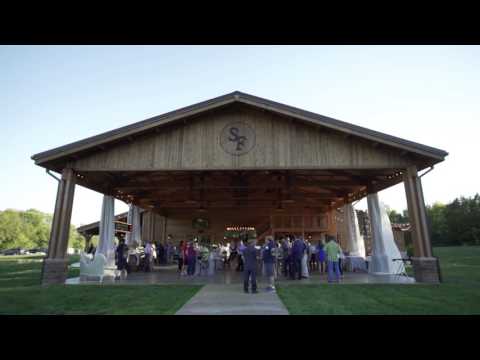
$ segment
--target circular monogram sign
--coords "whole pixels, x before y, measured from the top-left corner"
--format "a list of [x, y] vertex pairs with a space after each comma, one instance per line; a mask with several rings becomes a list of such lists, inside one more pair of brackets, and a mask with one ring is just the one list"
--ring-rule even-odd
[[247, 124], [243, 122], [234, 122], [227, 124], [222, 131], [220, 137], [220, 144], [224, 150], [228, 153], [232, 155], [242, 155], [248, 153], [255, 145], [255, 133], [252, 127]]

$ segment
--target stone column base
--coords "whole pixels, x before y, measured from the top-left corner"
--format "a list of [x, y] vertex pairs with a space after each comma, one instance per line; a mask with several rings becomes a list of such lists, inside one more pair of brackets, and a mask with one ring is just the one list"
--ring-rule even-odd
[[431, 283], [440, 283], [441, 279], [440, 268], [438, 258], [432, 257], [413, 257], [412, 260], [414, 275], [416, 282]]
[[65, 284], [68, 274], [68, 259], [50, 259], [46, 258], [43, 262], [42, 271], [42, 285]]
[[369, 272], [374, 273], [388, 273], [389, 271], [389, 260], [387, 256], [385, 255], [372, 255], [371, 257], [371, 261], [369, 265]]

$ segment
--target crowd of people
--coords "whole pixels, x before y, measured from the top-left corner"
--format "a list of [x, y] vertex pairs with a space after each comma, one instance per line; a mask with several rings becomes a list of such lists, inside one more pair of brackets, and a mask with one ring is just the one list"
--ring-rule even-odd
[[[173, 244], [169, 236], [169, 240], [165, 245], [159, 242], [155, 243], [150, 241], [146, 241], [143, 247], [140, 246], [134, 249], [136, 261], [136, 267], [146, 272], [152, 271], [153, 265], [169, 265], [174, 263], [175, 259], [175, 250], [176, 248]], [[125, 243], [125, 239], [120, 239], [118, 244], [115, 249], [115, 260], [118, 270], [130, 272], [132, 267], [128, 260], [131, 250]]]
[[[211, 245], [201, 244], [197, 241], [180, 241], [177, 247], [173, 245], [172, 237], [170, 235], [166, 244], [146, 242], [143, 248], [143, 264], [142, 269], [147, 272], [152, 270], [152, 264], [163, 265], [178, 263], [178, 273], [183, 276], [208, 275], [213, 275], [220, 262], [222, 269], [231, 269], [233, 264], [236, 264], [235, 270], [244, 274], [244, 291], [248, 292], [250, 286], [252, 293], [257, 292], [257, 270], [260, 266], [264, 275], [268, 280], [267, 290], [275, 291], [274, 279], [282, 275], [287, 279], [298, 280], [308, 278], [315, 270], [321, 274], [328, 273], [328, 282], [338, 282], [343, 277], [342, 262], [344, 254], [336, 238], [328, 235], [323, 239], [315, 243], [298, 236], [287, 235], [275, 239], [271, 236], [267, 236], [262, 246], [257, 246], [256, 239], [249, 239], [245, 237], [231, 243]], [[128, 249], [124, 242], [120, 241], [117, 250], [117, 266], [119, 270], [128, 270], [128, 263], [125, 257]]]
[[338, 242], [335, 237], [327, 235], [325, 241], [321, 240], [316, 244], [301, 237], [297, 237], [289, 235], [282, 238], [279, 242], [282, 254], [281, 258], [282, 263], [281, 265], [283, 276], [293, 280], [296, 279], [308, 278], [310, 273], [317, 271], [322, 274], [328, 273], [328, 282], [338, 281], [343, 277], [343, 273], [341, 264], [341, 260], [344, 256], [343, 252]]

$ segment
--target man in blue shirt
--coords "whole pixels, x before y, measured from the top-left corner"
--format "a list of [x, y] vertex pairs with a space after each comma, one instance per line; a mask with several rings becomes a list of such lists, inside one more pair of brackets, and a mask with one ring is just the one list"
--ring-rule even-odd
[[267, 287], [267, 291], [275, 291], [274, 282], [274, 278], [273, 269], [275, 258], [272, 252], [275, 246], [274, 239], [273, 241], [273, 236], [266, 236], [266, 244], [263, 251], [263, 259], [265, 271], [265, 274], [269, 281], [269, 286]]
[[288, 276], [289, 272], [289, 266], [290, 260], [289, 255], [290, 257], [289, 250], [290, 250], [289, 247], [288, 239], [286, 238], [284, 238], [282, 242], [282, 246], [283, 266], [283, 274], [286, 278]]
[[252, 293], [257, 293], [256, 273], [257, 269], [257, 251], [255, 247], [256, 241], [255, 239], [251, 239], [246, 247], [243, 251], [244, 265], [244, 292], [248, 293], [249, 284], [249, 280], [251, 280]]
[[305, 249], [305, 244], [298, 238], [296, 238], [294, 242], [292, 247], [293, 267], [294, 269], [293, 274], [293, 278], [294, 278], [298, 275], [297, 279], [301, 280], [301, 262]]

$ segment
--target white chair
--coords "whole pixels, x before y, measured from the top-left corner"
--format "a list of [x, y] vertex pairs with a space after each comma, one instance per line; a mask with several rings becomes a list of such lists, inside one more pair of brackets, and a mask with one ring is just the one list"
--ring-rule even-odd
[[102, 254], [96, 254], [92, 261], [83, 251], [80, 255], [80, 276], [94, 277], [98, 277], [102, 283], [104, 274], [104, 268], [107, 262], [106, 257]]

